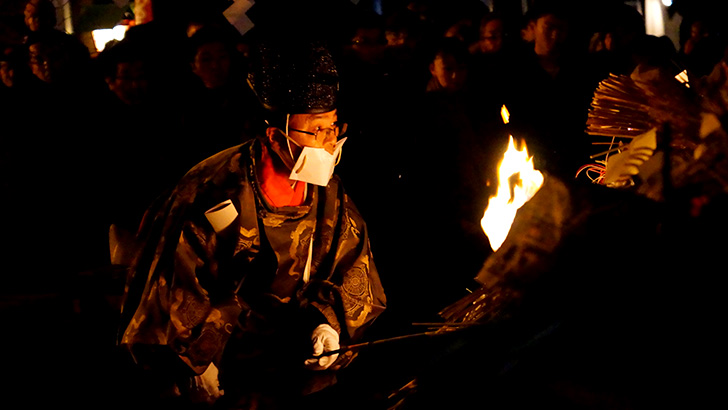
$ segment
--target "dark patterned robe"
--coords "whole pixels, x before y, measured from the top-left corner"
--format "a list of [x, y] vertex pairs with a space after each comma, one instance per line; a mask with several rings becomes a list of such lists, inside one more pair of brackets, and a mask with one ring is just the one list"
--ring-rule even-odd
[[[150, 208], [139, 231], [140, 249], [135, 259], [125, 293], [123, 328], [120, 342], [136, 353], [166, 347], [199, 375], [213, 361], [221, 368], [221, 375], [257, 371], [277, 363], [294, 369], [301, 366], [311, 349], [310, 332], [317, 324], [328, 323], [340, 334], [342, 345], [360, 338], [363, 330], [385, 309], [386, 300], [372, 257], [365, 223], [346, 194], [338, 177], [334, 176], [326, 188], [310, 185], [304, 205], [276, 208], [267, 204], [259, 190], [255, 163], [259, 160], [262, 140], [254, 140], [221, 152], [203, 161], [188, 172], [163, 204]], [[230, 198], [238, 212], [238, 218], [222, 232], [215, 233], [203, 212]], [[310, 279], [305, 284], [302, 276], [310, 253]], [[225, 366], [226, 362], [245, 362], [244, 366]]]

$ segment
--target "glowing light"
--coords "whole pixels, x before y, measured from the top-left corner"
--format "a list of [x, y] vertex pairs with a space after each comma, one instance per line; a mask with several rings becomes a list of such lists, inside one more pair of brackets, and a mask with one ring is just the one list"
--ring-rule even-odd
[[683, 70], [683, 71], [675, 76], [675, 79], [682, 83], [687, 87], [689, 88], [690, 87], [689, 83], [689, 79], [688, 75], [687, 70]]
[[92, 31], [92, 37], [97, 51], [100, 52], [104, 49], [107, 43], [112, 40], [117, 40], [121, 41], [124, 37], [127, 29], [128, 29], [128, 25], [118, 25], [111, 29], [98, 29]]
[[662, 4], [666, 7], [668, 7], [672, 6], [672, 0], [662, 0]]
[[659, 37], [665, 35], [665, 24], [662, 5], [659, 0], [645, 0], [645, 26], [647, 34]]
[[544, 180], [543, 174], [533, 168], [533, 158], [529, 157], [525, 144], [522, 150], [517, 150], [512, 136], [510, 136], [508, 147], [499, 165], [498, 172], [498, 186], [496, 195], [491, 197], [481, 222], [481, 226], [488, 238], [494, 252], [500, 247], [507, 236], [518, 209], [535, 195], [542, 185]]
[[505, 124], [508, 124], [509, 122], [510, 115], [508, 110], [506, 106], [504, 104], [501, 109], [501, 116]]

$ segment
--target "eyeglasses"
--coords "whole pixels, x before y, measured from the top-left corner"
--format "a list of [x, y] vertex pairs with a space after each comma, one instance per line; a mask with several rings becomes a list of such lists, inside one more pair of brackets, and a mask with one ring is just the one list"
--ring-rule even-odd
[[337, 122], [331, 127], [323, 128], [319, 127], [313, 132], [290, 128], [289, 127], [289, 131], [293, 131], [309, 135], [313, 135], [317, 141], [325, 141], [333, 138], [337, 138], [345, 134], [347, 129], [347, 123]]

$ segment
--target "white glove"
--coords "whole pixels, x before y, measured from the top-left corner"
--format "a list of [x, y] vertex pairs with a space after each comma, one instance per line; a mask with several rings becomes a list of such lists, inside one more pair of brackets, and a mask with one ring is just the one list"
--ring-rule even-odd
[[218, 373], [219, 372], [216, 366], [211, 363], [205, 371], [205, 372], [200, 375], [194, 377], [194, 383], [200, 394], [205, 398], [202, 400], [211, 403], [215, 401], [225, 393], [219, 389]]
[[[311, 339], [313, 346], [313, 356], [319, 356], [325, 352], [337, 350], [340, 348], [338, 333], [328, 324], [320, 324], [312, 333]], [[316, 357], [308, 359], [305, 362], [306, 367], [313, 370], [324, 370], [331, 366], [336, 360], [338, 357], [338, 353], [317, 358]]]

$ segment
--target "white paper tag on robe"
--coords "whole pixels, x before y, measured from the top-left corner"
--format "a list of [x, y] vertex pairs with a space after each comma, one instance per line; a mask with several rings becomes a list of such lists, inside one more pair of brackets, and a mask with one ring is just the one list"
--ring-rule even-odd
[[230, 225], [238, 216], [238, 213], [230, 198], [213, 207], [206, 211], [205, 215], [207, 219], [212, 225], [215, 232], [219, 233]]

